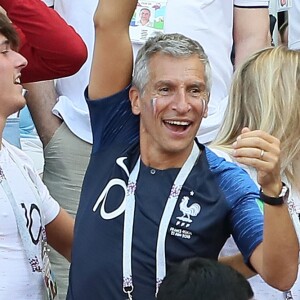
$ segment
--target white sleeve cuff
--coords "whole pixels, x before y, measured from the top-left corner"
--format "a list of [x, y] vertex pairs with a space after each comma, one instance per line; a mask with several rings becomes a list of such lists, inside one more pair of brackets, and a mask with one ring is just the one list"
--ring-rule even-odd
[[235, 6], [248, 7], [264, 7], [269, 6], [269, 1], [267, 0], [255, 0], [251, 1], [247, 0], [234, 0], [234, 4]]

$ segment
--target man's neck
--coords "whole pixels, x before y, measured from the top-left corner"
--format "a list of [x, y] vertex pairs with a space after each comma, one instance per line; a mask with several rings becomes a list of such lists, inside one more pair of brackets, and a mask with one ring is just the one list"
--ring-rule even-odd
[[141, 144], [141, 159], [146, 166], [161, 170], [163, 170], [171, 168], [180, 168], [182, 167], [189, 156], [192, 150], [192, 145], [185, 150], [186, 151], [176, 152], [161, 152], [155, 151], [155, 149], [144, 147]]

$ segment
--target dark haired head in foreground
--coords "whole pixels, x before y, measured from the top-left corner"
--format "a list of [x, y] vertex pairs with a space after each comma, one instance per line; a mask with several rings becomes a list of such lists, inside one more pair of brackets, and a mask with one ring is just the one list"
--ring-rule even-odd
[[239, 273], [232, 268], [212, 260], [201, 258], [194, 258], [185, 260], [179, 264], [172, 266], [168, 272], [160, 287], [157, 298], [159, 300], [209, 300], [248, 300], [252, 298], [254, 294], [248, 281]]

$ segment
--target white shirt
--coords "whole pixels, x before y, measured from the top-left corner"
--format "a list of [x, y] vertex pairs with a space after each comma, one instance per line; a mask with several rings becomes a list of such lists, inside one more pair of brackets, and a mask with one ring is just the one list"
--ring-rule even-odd
[[[32, 273], [31, 268], [24, 250], [23, 242], [19, 234], [14, 212], [12, 208], [11, 203], [0, 184], [0, 299], [43, 300], [44, 286], [42, 273]], [[40, 218], [43, 217], [45, 225], [51, 222], [59, 213], [59, 205], [49, 194], [47, 189], [34, 169], [30, 160], [22, 151], [4, 141], [0, 153], [0, 164], [16, 201], [21, 208], [21, 216], [23, 212], [24, 222], [28, 222], [28, 229], [32, 236], [31, 242], [38, 239], [41, 222]], [[38, 203], [28, 183], [19, 168], [13, 160], [13, 156], [18, 156], [18, 159], [22, 161], [23, 165], [40, 193], [41, 201]], [[36, 245], [38, 253], [41, 253], [41, 239]]]

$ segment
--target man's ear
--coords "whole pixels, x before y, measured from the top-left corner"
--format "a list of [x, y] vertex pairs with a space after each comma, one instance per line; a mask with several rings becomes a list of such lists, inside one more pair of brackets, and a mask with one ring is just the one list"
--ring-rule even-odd
[[209, 102], [205, 101], [205, 106], [203, 114], [203, 118], [207, 118], [208, 114], [208, 103]]
[[131, 87], [129, 92], [129, 96], [131, 103], [132, 110], [133, 114], [138, 115], [140, 114], [140, 94], [136, 87], [132, 86], [134, 87]]
[[208, 115], [208, 100], [202, 99], [202, 118], [206, 118]]

